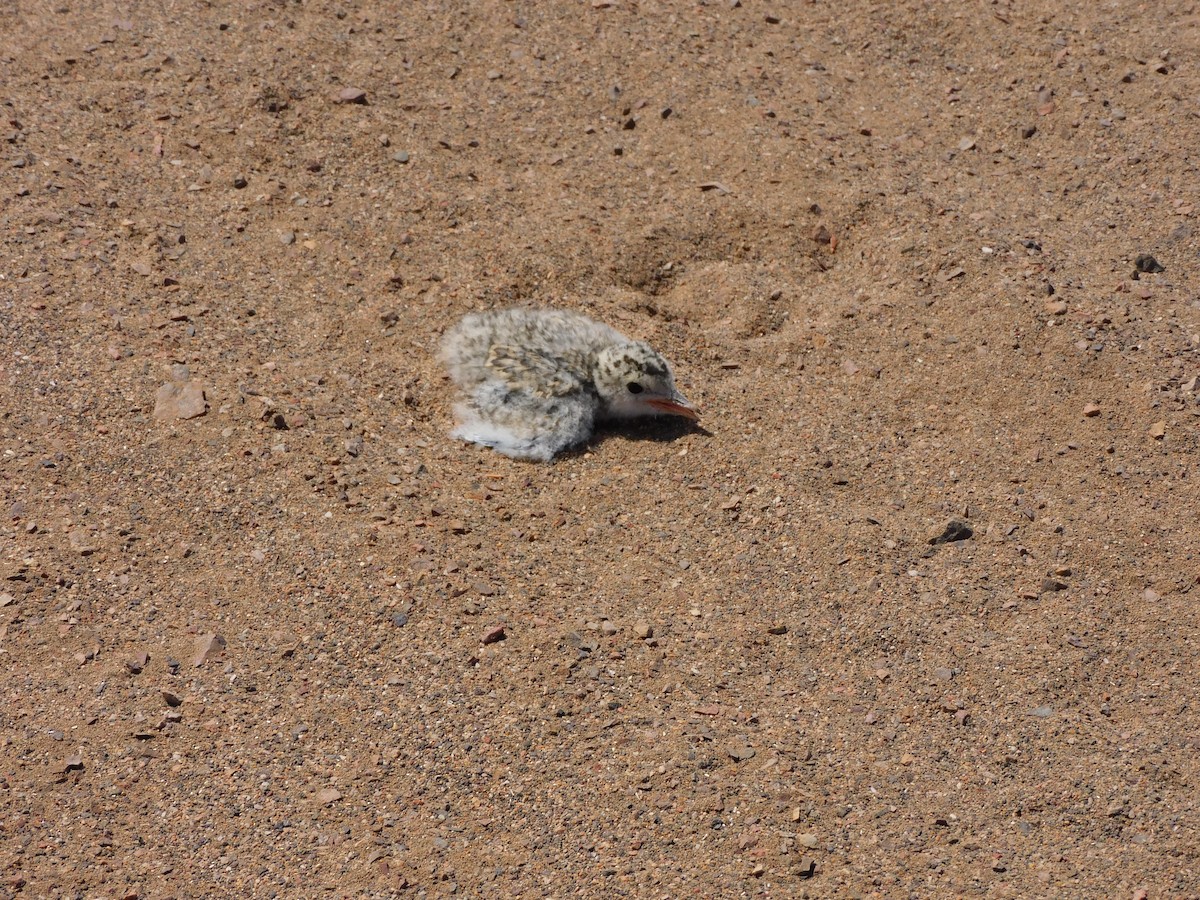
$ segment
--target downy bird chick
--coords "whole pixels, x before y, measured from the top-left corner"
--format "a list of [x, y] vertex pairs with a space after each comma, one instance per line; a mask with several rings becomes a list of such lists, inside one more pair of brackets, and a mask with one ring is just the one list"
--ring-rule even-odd
[[572, 311], [548, 309], [503, 309], [468, 315], [443, 337], [440, 358], [466, 398], [454, 408], [459, 422], [452, 435], [519, 459], [547, 461], [563, 449], [589, 439], [596, 421], [667, 414], [698, 420], [700, 412], [676, 389], [669, 364], [645, 342], [630, 340], [615, 329]]

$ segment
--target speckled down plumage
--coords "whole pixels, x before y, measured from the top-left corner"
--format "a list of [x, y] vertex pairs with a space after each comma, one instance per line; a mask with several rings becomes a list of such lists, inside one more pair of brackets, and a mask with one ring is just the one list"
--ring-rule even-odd
[[563, 449], [589, 439], [596, 421], [604, 419], [667, 414], [698, 418], [697, 410], [676, 390], [671, 370], [665, 359], [644, 342], [633, 341], [612, 328], [575, 312], [549, 309], [504, 309], [469, 315], [444, 336], [440, 358], [466, 398], [455, 407], [458, 423], [453, 435], [516, 458], [547, 461]]

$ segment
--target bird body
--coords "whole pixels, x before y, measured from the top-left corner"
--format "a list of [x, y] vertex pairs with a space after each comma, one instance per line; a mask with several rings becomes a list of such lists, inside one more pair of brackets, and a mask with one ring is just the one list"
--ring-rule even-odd
[[588, 439], [597, 420], [669, 413], [697, 420], [698, 412], [675, 388], [670, 367], [647, 343], [630, 340], [615, 329], [580, 314], [565, 310], [517, 308], [470, 314], [444, 336], [440, 358], [466, 398], [455, 407], [459, 423], [453, 435], [516, 458], [546, 461], [565, 448]]

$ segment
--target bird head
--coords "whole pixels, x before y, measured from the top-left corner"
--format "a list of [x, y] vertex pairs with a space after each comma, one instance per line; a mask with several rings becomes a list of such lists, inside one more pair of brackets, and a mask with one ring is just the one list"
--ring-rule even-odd
[[668, 414], [698, 420], [699, 412], [675, 387], [670, 367], [664, 358], [647, 344], [640, 342], [625, 342], [606, 347], [597, 355], [594, 384], [611, 417], [622, 418]]

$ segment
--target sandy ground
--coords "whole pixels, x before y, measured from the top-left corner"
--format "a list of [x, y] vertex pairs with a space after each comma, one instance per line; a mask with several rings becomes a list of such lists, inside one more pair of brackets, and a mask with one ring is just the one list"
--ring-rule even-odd
[[[1188, 2], [736, 2], [106, 3], [0, 2], [0, 501], [0, 896], [49, 898], [352, 897], [1200, 897], [1196, 490], [1200, 308], [1197, 291], [1198, 13]], [[516, 303], [578, 308], [660, 348], [705, 420], [614, 428], [549, 466], [521, 463], [449, 439], [453, 390], [433, 356], [441, 334], [467, 311]], [[953, 519], [973, 536], [931, 544]]]

